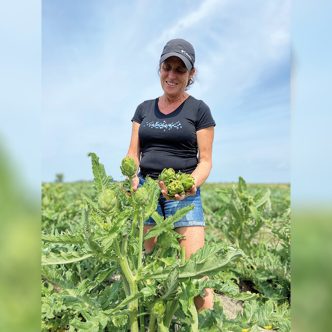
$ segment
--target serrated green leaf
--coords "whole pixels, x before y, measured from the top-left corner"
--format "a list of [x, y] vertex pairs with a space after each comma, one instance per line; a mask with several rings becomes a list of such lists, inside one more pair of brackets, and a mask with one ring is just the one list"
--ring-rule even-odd
[[233, 260], [243, 255], [243, 252], [240, 250], [231, 250], [224, 256], [217, 259], [217, 255], [211, 256], [212, 255], [205, 256], [210, 251], [206, 251], [203, 256], [203, 251], [197, 253], [197, 256], [192, 255], [190, 259], [186, 263], [184, 266], [180, 267], [179, 278], [182, 279], [187, 278], [191, 278], [196, 277], [194, 278], [202, 277], [209, 274], [214, 273], [223, 269]]
[[75, 328], [79, 331], [98, 332], [100, 331], [99, 326], [99, 322], [91, 321], [91, 320], [86, 322], [78, 321], [80, 320], [76, 319], [75, 320], [71, 322], [71, 326]]
[[271, 194], [270, 190], [267, 190], [263, 195], [262, 193], [261, 197], [257, 197], [255, 200], [255, 205], [256, 209], [260, 208], [263, 205], [267, 203], [270, 203], [270, 198]]
[[243, 192], [247, 190], [247, 185], [244, 179], [240, 176], [239, 178], [238, 185], [238, 190], [241, 192]]
[[96, 189], [100, 192], [105, 189], [109, 187], [111, 181], [111, 177], [107, 176], [104, 166], [104, 165], [99, 162], [99, 158], [96, 154], [91, 152], [87, 155], [91, 157], [93, 176], [94, 174], [94, 182]]
[[84, 254], [83, 255], [78, 253], [64, 253], [56, 255], [52, 253], [48, 256], [43, 256], [42, 259], [42, 265], [49, 265], [64, 264], [68, 264], [78, 262], [84, 260], [93, 256], [93, 254], [92, 253]]
[[175, 268], [169, 275], [166, 281], [165, 286], [165, 293], [163, 294], [161, 298], [164, 300], [168, 298], [169, 297], [171, 297], [176, 293], [179, 282], [178, 280], [179, 272], [177, 268]]
[[188, 212], [194, 208], [194, 205], [190, 205], [183, 208], [179, 210], [177, 210], [175, 214], [167, 218], [149, 230], [146, 234], [144, 238], [146, 240], [153, 237], [156, 237], [165, 232], [171, 231], [175, 222], [183, 218]]
[[69, 233], [62, 233], [64, 234], [57, 235], [53, 235], [43, 234], [41, 237], [42, 240], [46, 242], [58, 243], [67, 244], [83, 244], [85, 241], [84, 236], [80, 234], [74, 235], [73, 235]]

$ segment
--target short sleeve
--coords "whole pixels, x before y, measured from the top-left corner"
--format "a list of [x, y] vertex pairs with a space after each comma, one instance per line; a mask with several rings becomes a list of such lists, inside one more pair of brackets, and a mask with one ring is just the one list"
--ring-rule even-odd
[[197, 131], [201, 129], [207, 128], [212, 126], [216, 126], [216, 124], [212, 116], [209, 106], [202, 101], [201, 102], [197, 112], [197, 116], [196, 129]]
[[136, 122], [140, 124], [143, 120], [144, 116], [143, 115], [143, 104], [139, 104], [137, 108], [132, 119], [131, 120], [132, 122]]

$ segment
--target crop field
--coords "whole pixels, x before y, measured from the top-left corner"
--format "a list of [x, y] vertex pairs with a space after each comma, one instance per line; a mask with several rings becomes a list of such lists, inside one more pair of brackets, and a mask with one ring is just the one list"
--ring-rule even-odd
[[[89, 331], [132, 332], [155, 331], [250, 332], [271, 330], [283, 332], [290, 331], [290, 190], [289, 184], [248, 184], [240, 176], [237, 183], [222, 184], [216, 183], [203, 184], [201, 192], [206, 224], [206, 246], [186, 260], [178, 242], [179, 236], [171, 226], [192, 208], [186, 207], [165, 220], [155, 212], [156, 204], [160, 192], [157, 183], [150, 179], [136, 192], [131, 192], [128, 180], [118, 182], [111, 179], [95, 154], [90, 153], [94, 182], [65, 183], [60, 181], [42, 185], [42, 331]], [[214, 310], [197, 311], [194, 304], [194, 298], [199, 295], [204, 296], [204, 288], [214, 288]], [[159, 239], [152, 253], [146, 254], [143, 249], [143, 240], [155, 236]], [[155, 219], [156, 225], [149, 233], [143, 235], [143, 223], [150, 215]]]

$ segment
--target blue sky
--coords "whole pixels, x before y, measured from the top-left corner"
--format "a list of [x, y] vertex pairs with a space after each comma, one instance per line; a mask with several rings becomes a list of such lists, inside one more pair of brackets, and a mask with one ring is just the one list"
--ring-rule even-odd
[[[159, 1], [122, 3], [111, 9], [105, 2], [82, 1], [44, 1], [42, 13], [40, 0], [25, 2], [13, 0], [0, 5], [0, 31], [2, 46], [0, 61], [0, 159], [5, 157], [10, 163], [16, 182], [25, 184], [39, 197], [40, 180], [53, 180], [57, 172], [64, 172], [66, 180], [91, 179], [90, 163], [86, 155], [90, 151], [98, 152], [109, 173], [118, 179], [120, 175], [118, 166], [127, 149], [130, 133], [130, 120], [136, 106], [141, 100], [161, 95], [157, 70], [158, 59], [164, 42], [175, 34], [189, 39], [196, 46], [198, 74], [197, 80], [190, 92], [208, 103], [217, 121], [213, 169], [209, 181], [234, 181], [240, 175], [253, 182], [292, 181], [292, 202], [331, 202], [331, 108], [332, 46], [330, 41], [332, 2], [327, 0], [293, 1], [291, 11], [286, 2], [274, 1], [250, 2], [250, 7], [246, 1], [214, 2], [169, 2], [167, 8]], [[289, 105], [289, 54], [291, 48], [292, 56], [291, 105]]]
[[38, 0], [25, 1], [15, 0], [11, 1], [2, 1], [0, 8], [0, 38], [1, 42], [0, 67], [0, 164], [3, 158], [6, 158], [16, 183], [25, 186], [39, 195], [40, 191], [41, 171], [41, 130], [40, 125], [41, 119], [41, 25], [40, 4]]
[[209, 181], [236, 181], [241, 175], [249, 182], [290, 182], [290, 8], [289, 1], [217, 1], [213, 0], [197, 1], [112, 1], [44, 0], [42, 13], [42, 181], [53, 181], [56, 173], [63, 173], [67, 181], [91, 179], [90, 160], [86, 157], [89, 151], [97, 152], [110, 175], [121, 180], [119, 165], [128, 148], [131, 130], [131, 119], [138, 103], [162, 95], [158, 74], [158, 62], [162, 48], [169, 39], [176, 37], [185, 38], [194, 45], [196, 52], [197, 80], [188, 92], [208, 104], [216, 121], [213, 166]]
[[331, 209], [332, 191], [332, 179], [331, 175], [332, 163], [332, 133], [331, 129], [332, 119], [332, 104], [331, 91], [332, 65], [331, 61], [332, 57], [331, 26], [332, 2], [328, 0], [311, 1], [307, 0], [302, 1], [296, 0], [293, 8], [291, 33], [292, 39], [294, 71], [293, 75], [292, 102], [292, 137], [291, 144], [292, 166], [291, 177], [293, 201], [294, 206], [307, 202], [306, 206], [328, 203]]

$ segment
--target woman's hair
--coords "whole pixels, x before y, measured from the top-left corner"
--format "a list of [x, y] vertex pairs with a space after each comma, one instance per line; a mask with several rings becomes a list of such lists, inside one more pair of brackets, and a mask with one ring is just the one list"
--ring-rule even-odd
[[190, 78], [187, 84], [186, 89], [186, 90], [190, 88], [188, 87], [193, 84], [195, 80], [194, 79], [195, 74], [191, 77], [193, 78]]

